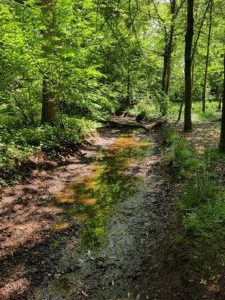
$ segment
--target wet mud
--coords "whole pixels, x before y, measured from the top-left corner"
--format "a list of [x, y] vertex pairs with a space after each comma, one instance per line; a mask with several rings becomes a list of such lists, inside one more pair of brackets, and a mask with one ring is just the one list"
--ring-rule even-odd
[[78, 248], [70, 250], [71, 264], [77, 266], [77, 271], [63, 276], [49, 284], [47, 288], [36, 290], [33, 299], [140, 299], [151, 299], [155, 292], [150, 282], [152, 274], [156, 275], [155, 271], [159, 264], [157, 251], [159, 251], [166, 234], [166, 227], [169, 222], [171, 210], [171, 205], [166, 194], [166, 182], [161, 178], [159, 167], [161, 157], [159, 150], [151, 137], [139, 131], [115, 133], [112, 143], [104, 148], [96, 158], [87, 166], [86, 171], [82, 176], [73, 180], [58, 196], [54, 204], [65, 209], [70, 216], [76, 219], [82, 220], [82, 226], [80, 230], [80, 243]]
[[[165, 254], [162, 250], [167, 234], [173, 210], [171, 201], [173, 190], [169, 181], [161, 167], [161, 156], [156, 134], [140, 130], [116, 130], [110, 129], [103, 132], [89, 141], [90, 147], [82, 150], [82, 160], [70, 156], [66, 165], [37, 176], [33, 181], [25, 185], [15, 187], [13, 193], [10, 188], [3, 193], [3, 209], [9, 209], [8, 203], [20, 205], [19, 210], [12, 210], [10, 227], [6, 219], [7, 226], [3, 227], [4, 239], [3, 255], [1, 259], [1, 299], [69, 299], [164, 299], [163, 293], [167, 293], [167, 282], [161, 286], [159, 278]], [[176, 299], [172, 290], [168, 299]]]

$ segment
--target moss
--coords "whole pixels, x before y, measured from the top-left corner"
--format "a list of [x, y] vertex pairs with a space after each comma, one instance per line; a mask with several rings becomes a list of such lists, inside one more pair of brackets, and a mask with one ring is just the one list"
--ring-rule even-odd
[[58, 293], [62, 295], [68, 294], [66, 293], [70, 291], [70, 287], [69, 280], [65, 277], [58, 279], [54, 284], [53, 291]]

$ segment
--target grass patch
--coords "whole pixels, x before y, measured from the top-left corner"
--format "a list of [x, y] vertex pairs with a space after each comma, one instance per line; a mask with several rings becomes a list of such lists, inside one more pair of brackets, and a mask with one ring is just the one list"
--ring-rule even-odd
[[[169, 164], [173, 174], [178, 181], [182, 183], [179, 194], [179, 199], [176, 204], [177, 209], [181, 215], [181, 225], [183, 230], [176, 234], [181, 234], [182, 238], [177, 240], [183, 240], [185, 245], [187, 239], [190, 249], [186, 251], [191, 256], [190, 263], [195, 274], [207, 280], [216, 274], [218, 267], [224, 264], [225, 258], [225, 188], [219, 181], [217, 177], [212, 171], [212, 165], [219, 161], [224, 161], [224, 157], [215, 150], [208, 150], [203, 154], [198, 154], [195, 150], [191, 148], [186, 139], [170, 128], [164, 129], [164, 134], [170, 147], [165, 157], [167, 163]], [[178, 238], [171, 238], [175, 241]]]
[[[199, 102], [193, 102], [192, 107], [192, 118], [193, 122], [202, 122], [207, 120], [209, 121], [213, 120], [218, 119], [221, 117], [221, 113], [218, 109], [218, 102], [214, 101], [208, 102], [210, 101], [207, 101], [206, 106], [206, 112], [202, 113], [202, 105], [201, 101], [197, 101]], [[180, 108], [180, 103], [176, 103], [170, 102], [168, 108], [168, 119], [169, 119], [173, 121], [177, 121]], [[181, 121], [182, 122], [183, 120], [183, 114], [182, 112]], [[184, 111], [184, 106], [183, 108], [183, 113]]]
[[163, 133], [169, 146], [169, 151], [165, 154], [165, 159], [171, 168], [172, 171], [175, 178], [179, 179], [184, 178], [190, 178], [198, 171], [204, 167], [203, 161], [199, 159], [195, 150], [190, 148], [188, 142], [178, 133], [174, 130], [167, 126], [163, 128]]

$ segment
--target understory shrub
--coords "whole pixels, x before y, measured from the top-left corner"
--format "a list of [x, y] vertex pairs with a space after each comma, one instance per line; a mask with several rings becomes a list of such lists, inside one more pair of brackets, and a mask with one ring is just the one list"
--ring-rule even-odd
[[129, 114], [133, 116], [141, 115], [144, 119], [145, 118], [149, 119], [159, 117], [159, 111], [158, 106], [152, 99], [146, 98], [144, 98], [138, 102], [134, 107], [129, 110]]
[[170, 164], [173, 173], [178, 180], [182, 180], [182, 186], [179, 192], [179, 201], [175, 204], [182, 216], [183, 235], [182, 240], [190, 240], [191, 248], [187, 251], [191, 256], [191, 263], [196, 272], [206, 279], [208, 279], [215, 274], [218, 267], [225, 262], [225, 251], [224, 253], [225, 244], [225, 187], [221, 184], [216, 176], [212, 171], [212, 164], [214, 164], [216, 159], [221, 159], [215, 150], [206, 151], [205, 154], [198, 154], [181, 135], [167, 126], [164, 133], [170, 146], [169, 150], [166, 154], [166, 161]]
[[96, 130], [99, 125], [95, 122], [83, 119], [67, 118], [63, 124], [63, 126], [53, 126], [47, 125], [34, 128], [25, 128], [20, 130], [15, 133], [14, 140], [17, 144], [22, 145], [27, 145], [36, 146], [40, 147], [45, 150], [50, 150], [56, 147], [61, 146], [72, 146], [77, 143], [81, 140], [88, 134], [92, 133]]
[[224, 253], [225, 242], [225, 188], [210, 176], [208, 177], [204, 175], [194, 179], [187, 185], [179, 206], [183, 216], [183, 225], [192, 242], [193, 254], [192, 259], [197, 272], [207, 279], [211, 278], [217, 272], [217, 268], [225, 262], [225, 251]]
[[178, 133], [173, 130], [169, 127], [163, 129], [164, 131], [164, 135], [166, 138], [167, 142], [170, 146], [169, 151], [166, 155], [165, 158], [171, 167], [172, 170], [175, 177], [180, 178], [189, 178], [193, 176], [197, 171], [204, 167], [203, 162], [198, 158], [195, 150], [190, 148], [187, 141]]
[[18, 129], [4, 126], [0, 129], [0, 168], [2, 175], [1, 177], [7, 176], [12, 173], [16, 166], [28, 158], [28, 156], [32, 155], [39, 151], [44, 151], [52, 155], [55, 153], [55, 149], [68, 147], [72, 147], [83, 139], [89, 134], [93, 133], [100, 125], [92, 120], [88, 120], [84, 118], [70, 118], [68, 117], [63, 119], [63, 125], [59, 126], [52, 126], [48, 125], [36, 127], [26, 127]]

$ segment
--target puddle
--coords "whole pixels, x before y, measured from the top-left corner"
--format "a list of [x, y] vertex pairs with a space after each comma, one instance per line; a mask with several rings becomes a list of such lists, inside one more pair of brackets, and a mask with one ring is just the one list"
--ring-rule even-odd
[[[9, 293], [13, 298], [43, 300], [78, 300], [91, 299], [96, 300], [113, 299], [168, 299], [166, 292], [174, 294], [170, 289], [171, 283], [171, 277], [174, 282], [181, 282], [183, 274], [178, 265], [178, 273], [170, 269], [170, 265], [165, 267], [165, 261], [167, 230], [173, 211], [171, 198], [174, 188], [166, 178], [164, 171], [160, 169], [161, 156], [158, 150], [158, 146], [146, 132], [136, 131], [131, 133], [112, 130], [103, 130], [101, 135], [92, 140], [94, 148], [81, 151], [86, 157], [78, 161], [76, 157], [68, 160], [69, 164], [56, 169], [40, 176], [41, 180], [37, 179], [35, 183], [36, 188], [41, 190], [35, 195], [31, 184], [24, 186], [20, 185], [18, 189], [20, 204], [24, 205], [23, 215], [13, 209], [10, 231], [6, 231], [12, 242], [17, 241], [17, 245], [11, 248], [16, 250], [13, 256], [9, 250], [10, 255], [3, 261], [4, 271], [3, 282], [4, 286], [3, 291]], [[48, 202], [52, 195], [59, 191], [64, 185], [65, 187], [57, 196], [54, 201]], [[29, 228], [24, 236], [24, 226]], [[158, 297], [160, 291], [165, 297]], [[11, 228], [15, 228], [15, 233], [11, 232]], [[26, 189], [30, 187], [31, 193]]]
[[[109, 299], [156, 299], [150, 280], [157, 280], [158, 265], [161, 261], [161, 244], [166, 233], [165, 224], [169, 215], [170, 207], [165, 200], [164, 182], [158, 173], [157, 164], [161, 157], [154, 153], [155, 145], [152, 141], [150, 136], [139, 131], [129, 133], [114, 133], [104, 136], [107, 143], [99, 145], [101, 150], [96, 158], [91, 157], [91, 162], [82, 167], [80, 176], [76, 177], [58, 196], [56, 204], [66, 212], [65, 223], [71, 224], [75, 220], [80, 222], [75, 240], [70, 236], [60, 259], [58, 268], [53, 280], [46, 280], [46, 287], [36, 290], [34, 299], [41, 300], [71, 300], [75, 299], [79, 300], [88, 299], [98, 300]], [[64, 230], [65, 225], [59, 224], [53, 229], [57, 231]], [[53, 246], [57, 249], [57, 244]]]
[[[109, 213], [111, 212], [113, 204], [126, 199], [133, 195], [137, 189], [137, 185], [142, 181], [142, 177], [138, 172], [133, 170], [132, 166], [137, 167], [137, 162], [143, 162], [150, 151], [151, 142], [149, 138], [137, 131], [136, 132], [119, 134], [114, 138], [112, 143], [101, 151], [99, 155], [88, 165], [83, 169], [81, 174], [74, 179], [61, 193], [57, 195], [56, 205], [65, 211], [69, 219], [73, 219], [82, 222], [81, 237], [81, 246], [91, 249], [99, 246], [104, 239], [105, 227]], [[55, 230], [65, 229], [63, 224], [59, 224]]]

